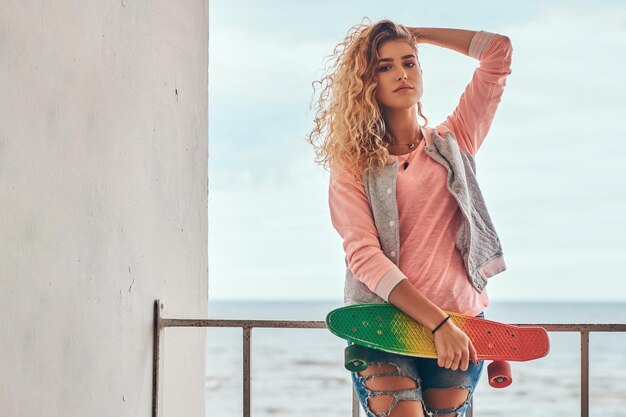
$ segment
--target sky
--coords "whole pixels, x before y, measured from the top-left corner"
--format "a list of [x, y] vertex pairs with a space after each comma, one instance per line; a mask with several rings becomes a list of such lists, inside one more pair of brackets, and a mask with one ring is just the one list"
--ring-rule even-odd
[[[513, 44], [512, 71], [489, 133], [476, 157], [478, 180], [502, 245], [508, 270], [489, 279], [488, 290], [491, 300], [560, 301], [626, 301], [626, 83], [623, 76], [626, 65], [626, 1], [527, 1], [523, 2], [465, 1], [432, 2], [416, 1], [255, 1], [211, 0], [209, 8], [209, 300], [342, 300], [345, 265], [341, 239], [331, 225], [328, 207], [328, 173], [315, 164], [313, 148], [304, 140], [314, 125], [313, 82], [321, 77], [327, 56], [353, 26], [367, 17], [373, 23], [385, 17], [410, 27], [440, 27], [488, 31], [507, 35]], [[424, 81], [423, 105], [430, 127], [442, 122], [453, 110], [479, 61], [454, 51], [423, 43], [419, 48]]]

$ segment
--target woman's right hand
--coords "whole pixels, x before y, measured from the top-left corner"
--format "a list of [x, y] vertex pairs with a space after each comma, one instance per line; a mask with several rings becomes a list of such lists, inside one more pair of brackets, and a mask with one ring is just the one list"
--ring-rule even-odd
[[450, 320], [448, 320], [434, 333], [434, 341], [438, 356], [437, 362], [440, 367], [456, 370], [466, 371], [468, 369], [470, 360], [477, 365], [477, 356], [476, 351], [469, 337]]

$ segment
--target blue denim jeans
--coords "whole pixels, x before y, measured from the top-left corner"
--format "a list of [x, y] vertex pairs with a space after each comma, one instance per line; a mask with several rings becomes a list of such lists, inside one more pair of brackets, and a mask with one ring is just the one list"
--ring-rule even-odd
[[[402, 400], [422, 402], [426, 416], [435, 416], [449, 414], [464, 417], [483, 369], [484, 361], [479, 361], [476, 366], [470, 361], [468, 371], [452, 370], [438, 366], [437, 359], [419, 358], [389, 353], [377, 350], [369, 349], [369, 364], [391, 365], [396, 371], [367, 376], [362, 376], [356, 372], [352, 372], [352, 379], [356, 393], [362, 406], [366, 413], [367, 417], [386, 417], [393, 409], [397, 402]], [[461, 388], [469, 391], [466, 401], [458, 407], [450, 409], [427, 409], [423, 399], [423, 393], [429, 389], [450, 389], [453, 388]], [[367, 380], [381, 376], [395, 376], [408, 377], [416, 382], [416, 388], [396, 391], [376, 391], [369, 389], [366, 385]], [[375, 413], [369, 408], [368, 399], [378, 395], [394, 396], [387, 412]], [[476, 317], [484, 317], [483, 312]]]

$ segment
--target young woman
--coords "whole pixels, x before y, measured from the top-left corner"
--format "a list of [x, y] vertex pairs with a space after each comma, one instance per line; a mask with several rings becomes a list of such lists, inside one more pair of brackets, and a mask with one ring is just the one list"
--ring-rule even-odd
[[[461, 416], [465, 414], [483, 367], [468, 337], [447, 318], [446, 310], [483, 317], [488, 298], [485, 288], [488, 278], [506, 269], [501, 246], [476, 180], [474, 156], [488, 133], [510, 72], [512, 48], [509, 37], [491, 32], [437, 28], [412, 28], [383, 20], [371, 25], [355, 25], [335, 50], [333, 64], [319, 82], [322, 88], [317, 104], [316, 125], [308, 138], [315, 148], [318, 162], [330, 169], [329, 201], [332, 223], [343, 239], [347, 265], [345, 291], [345, 303], [390, 302], [433, 331], [438, 359], [420, 359], [372, 351], [371, 364], [365, 371], [352, 375], [356, 391], [368, 417], [423, 416]], [[429, 43], [450, 49], [476, 59], [479, 63], [456, 108], [442, 123], [430, 128], [422, 112], [423, 82], [417, 47], [418, 43]], [[418, 123], [418, 115], [424, 120], [423, 126]]]

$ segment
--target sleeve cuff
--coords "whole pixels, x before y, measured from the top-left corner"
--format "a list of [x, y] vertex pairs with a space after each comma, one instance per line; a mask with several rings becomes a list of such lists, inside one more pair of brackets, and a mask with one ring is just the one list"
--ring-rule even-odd
[[398, 283], [407, 278], [397, 267], [392, 269], [385, 273], [376, 286], [374, 292], [388, 303], [388, 296]]
[[480, 30], [476, 33], [472, 39], [469, 46], [468, 55], [473, 58], [480, 60], [480, 55], [481, 57], [482, 52], [491, 38], [496, 34], [494, 33]]

